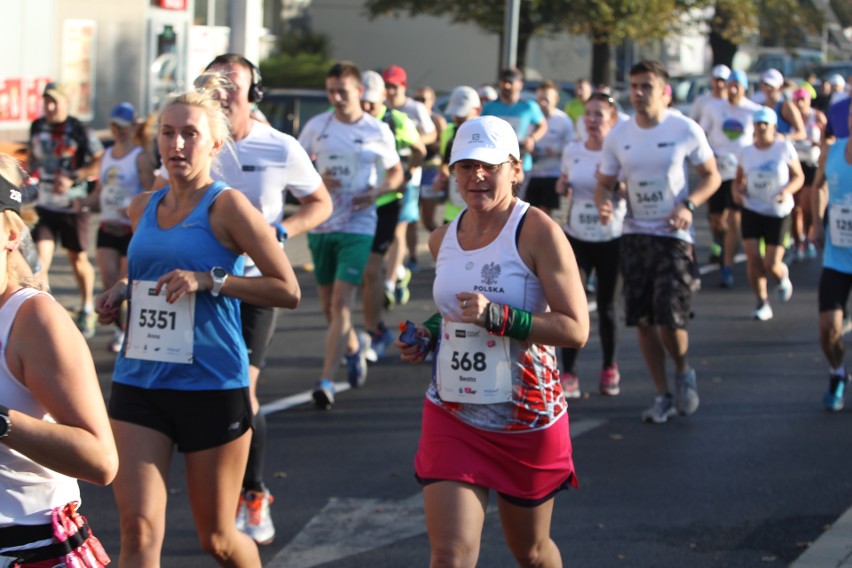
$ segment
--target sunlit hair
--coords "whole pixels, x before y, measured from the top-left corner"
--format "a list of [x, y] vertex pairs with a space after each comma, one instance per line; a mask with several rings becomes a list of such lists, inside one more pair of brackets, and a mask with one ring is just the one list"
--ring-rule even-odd
[[[25, 286], [38, 287], [38, 282], [33, 276], [21, 254], [16, 253], [12, 255], [7, 255], [6, 271], [9, 283]], [[25, 206], [22, 210], [22, 215], [8, 209], [2, 212], [3, 225], [9, 234], [15, 234], [21, 237], [30, 233], [27, 224], [22, 216], [31, 218], [31, 222], [35, 223], [37, 216], [31, 206]], [[8, 181], [17, 186], [22, 186], [27, 176], [16, 158], [5, 153], [0, 153], [0, 174]]]
[[216, 95], [214, 90], [203, 88], [183, 92], [173, 93], [166, 99], [160, 114], [161, 118], [166, 110], [172, 106], [180, 104], [199, 108], [205, 111], [207, 115], [212, 138], [217, 142], [227, 144], [231, 142], [229, 122]]
[[215, 91], [228, 91], [234, 89], [234, 84], [224, 73], [217, 71], [212, 71], [208, 70], [199, 75], [194, 81], [193, 84], [196, 89], [199, 89]]

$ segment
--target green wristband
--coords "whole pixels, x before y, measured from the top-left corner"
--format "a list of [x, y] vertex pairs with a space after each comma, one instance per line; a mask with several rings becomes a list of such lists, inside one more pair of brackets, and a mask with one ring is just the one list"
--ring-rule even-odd
[[442, 322], [442, 313], [437, 312], [423, 322], [423, 326], [430, 331], [432, 341], [431, 339], [430, 349], [434, 349], [434, 347], [440, 334]]
[[511, 313], [510, 321], [510, 325], [506, 333], [507, 336], [520, 340], [526, 340], [530, 335], [532, 330], [533, 314], [528, 311], [511, 307], [509, 309]]

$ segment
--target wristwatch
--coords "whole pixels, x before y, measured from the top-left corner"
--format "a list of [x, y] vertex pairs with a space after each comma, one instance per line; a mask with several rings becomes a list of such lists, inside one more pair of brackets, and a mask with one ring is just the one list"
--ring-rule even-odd
[[218, 297], [221, 290], [228, 276], [227, 272], [224, 268], [220, 267], [213, 267], [210, 272], [213, 282], [213, 286], [211, 290], [211, 296]]
[[696, 208], [695, 204], [691, 201], [691, 200], [687, 199], [683, 201], [683, 204], [686, 209], [692, 213], [694, 213]]
[[0, 406], [0, 439], [7, 437], [11, 431], [11, 422], [9, 416], [9, 409], [4, 406]]

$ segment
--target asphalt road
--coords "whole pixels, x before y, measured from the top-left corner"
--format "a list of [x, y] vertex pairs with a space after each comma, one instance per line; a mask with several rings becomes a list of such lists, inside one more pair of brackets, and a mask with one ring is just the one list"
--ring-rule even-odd
[[[852, 436], [852, 411], [828, 415], [821, 406], [827, 371], [817, 343], [816, 289], [819, 260], [791, 265], [795, 293], [789, 304], [774, 303], [775, 319], [765, 323], [749, 319], [754, 302], [741, 263], [735, 269], [736, 289], [720, 290], [716, 271], [707, 273], [694, 303], [695, 318], [690, 327], [691, 360], [698, 373], [701, 406], [694, 416], [655, 426], [642, 423], [638, 416], [653, 400], [652, 384], [640, 356], [634, 330], [621, 328], [619, 361], [623, 384], [621, 396], [607, 399], [596, 394], [600, 353], [594, 316], [591, 341], [580, 357], [579, 372], [586, 397], [570, 403], [575, 459], [581, 489], [558, 495], [552, 532], [568, 567], [775, 567], [788, 565], [852, 504]], [[278, 533], [274, 543], [261, 549], [264, 566], [303, 568], [406, 567], [428, 565], [429, 549], [412, 462], [417, 445], [423, 394], [429, 379], [429, 368], [403, 365], [392, 355], [371, 367], [365, 387], [341, 393], [332, 412], [315, 411], [305, 400], [320, 370], [325, 327], [310, 272], [299, 269], [303, 305], [282, 317], [258, 391], [264, 404], [280, 409], [268, 415], [267, 482], [276, 499], [272, 509]], [[184, 568], [213, 565], [199, 550], [186, 498], [181, 456], [176, 454], [169, 480], [168, 526], [162, 564]], [[83, 485], [84, 510], [105, 547], [117, 561], [119, 548], [117, 514], [110, 489]], [[429, 259], [421, 255], [421, 270], [413, 278], [411, 303], [386, 314], [386, 321], [422, 320], [434, 310], [430, 298], [433, 273]], [[479, 565], [485, 567], [515, 566], [505, 546], [497, 514], [487, 516]], [[90, 344], [107, 398], [113, 357], [106, 349], [112, 331], [102, 327]], [[59, 300], [73, 306], [67, 264], [59, 260], [54, 285]], [[296, 239], [287, 246], [296, 266], [308, 261], [302, 240]], [[700, 244], [707, 244], [705, 224], [698, 214]], [[699, 259], [707, 260], [706, 246], [699, 246]]]

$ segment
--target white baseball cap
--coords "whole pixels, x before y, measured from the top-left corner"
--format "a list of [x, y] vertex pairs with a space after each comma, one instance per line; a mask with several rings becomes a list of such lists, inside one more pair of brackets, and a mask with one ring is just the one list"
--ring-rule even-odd
[[481, 104], [478, 92], [469, 86], [457, 86], [451, 93], [446, 109], [446, 114], [456, 117], [467, 118], [474, 109], [480, 108]]
[[377, 71], [367, 70], [361, 74], [361, 82], [364, 89], [360, 100], [372, 103], [380, 103], [384, 102], [385, 96], [385, 83], [382, 77]]
[[511, 125], [504, 120], [494, 116], [482, 116], [465, 121], [458, 129], [454, 140], [451, 154], [450, 165], [462, 160], [474, 160], [493, 165], [504, 163], [511, 156], [520, 161], [520, 153], [517, 135]]
[[761, 82], [766, 84], [776, 89], [782, 87], [784, 83], [784, 79], [782, 74], [776, 69], [769, 69], [761, 75]]
[[727, 66], [723, 64], [713, 66], [712, 73], [712, 77], [726, 81], [727, 81], [731, 73], [731, 69]]

